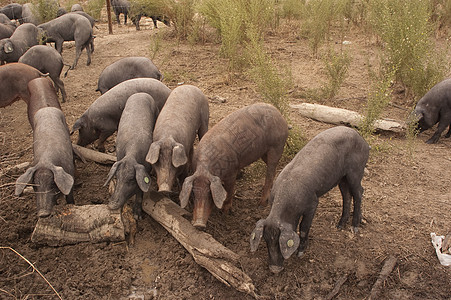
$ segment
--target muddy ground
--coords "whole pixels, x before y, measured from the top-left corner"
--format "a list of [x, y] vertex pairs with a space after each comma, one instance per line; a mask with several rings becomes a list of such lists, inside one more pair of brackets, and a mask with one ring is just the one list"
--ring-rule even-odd
[[[440, 265], [430, 241], [430, 232], [445, 234], [451, 230], [451, 193], [449, 187], [451, 171], [451, 140], [443, 138], [435, 145], [424, 144], [434, 131], [430, 130], [421, 134], [413, 144], [400, 134], [378, 134], [371, 139], [372, 149], [363, 183], [365, 190], [363, 205], [364, 224], [359, 234], [352, 234], [349, 227], [342, 231], [336, 229], [342, 206], [339, 190], [335, 188], [321, 198], [311, 230], [309, 248], [303, 258], [292, 257], [285, 262], [285, 271], [275, 276], [268, 269], [266, 244], [262, 242], [256, 253], [250, 253], [248, 238], [258, 220], [268, 215], [270, 208], [257, 205], [264, 178], [260, 167], [251, 166], [245, 169], [244, 176], [238, 180], [232, 214], [225, 215], [218, 211], [213, 212], [206, 231], [241, 257], [240, 266], [252, 279], [259, 295], [266, 299], [320, 299], [328, 295], [342, 276], [348, 276], [335, 299], [363, 299], [368, 296], [386, 258], [394, 255], [399, 262], [382, 287], [380, 299], [451, 299], [451, 269]], [[187, 251], [161, 226], [147, 215], [139, 222], [135, 248], [124, 243], [81, 244], [54, 248], [35, 245], [29, 240], [37, 220], [34, 198], [31, 193], [22, 197], [14, 197], [14, 182], [21, 172], [0, 176], [0, 246], [13, 248], [33, 264], [64, 299], [127, 299], [134, 296], [150, 299], [250, 299], [253, 298], [221, 283], [207, 271], [197, 265]], [[132, 26], [113, 26], [114, 34], [109, 36], [106, 23], [100, 23], [95, 31], [95, 50], [90, 67], [85, 65], [86, 53], [82, 54], [78, 67], [64, 79], [69, 101], [61, 105], [70, 127], [99, 95], [96, 91], [98, 76], [104, 67], [122, 57], [131, 56], [152, 56], [151, 40], [158, 38], [160, 47], [153, 60], [165, 76], [164, 83], [173, 88], [182, 82], [196, 85], [208, 96], [225, 98], [226, 103], [210, 100], [210, 127], [229, 113], [241, 107], [262, 100], [253, 83], [240, 73], [228, 73], [226, 61], [219, 57], [219, 45], [209, 38], [205, 44], [191, 45], [186, 42], [177, 42], [171, 35], [171, 29], [160, 23], [160, 29], [153, 29], [148, 19], [140, 32]], [[287, 96], [290, 103], [304, 102], [303, 91], [320, 86], [325, 80], [322, 61], [312, 56], [307, 41], [300, 39], [292, 24], [282, 21], [281, 26], [266, 39], [268, 49], [274, 59], [291, 70], [295, 87]], [[351, 44], [344, 46], [353, 58], [349, 73], [337, 97], [320, 103], [363, 112], [368, 88], [368, 64], [375, 60], [378, 44], [354, 28], [346, 38]], [[9, 249], [0, 249], [0, 299], [56, 299], [55, 294], [47, 283], [20, 257]], [[32, 132], [27, 119], [25, 102], [21, 101], [0, 110], [0, 168], [7, 168], [23, 162], [32, 161]], [[75, 189], [76, 205], [107, 203], [108, 189], [102, 186], [110, 167], [77, 161], [77, 168], [82, 185]], [[395, 96], [384, 116], [404, 121], [413, 102], [401, 94]], [[307, 139], [332, 126], [300, 117], [294, 109], [290, 119], [298, 125]], [[75, 50], [72, 44], [66, 43], [63, 54], [65, 61], [71, 63]], [[329, 45], [340, 49], [340, 37], [331, 37]], [[107, 150], [114, 150], [114, 138], [109, 138]], [[279, 171], [284, 167], [285, 162], [279, 164]]]

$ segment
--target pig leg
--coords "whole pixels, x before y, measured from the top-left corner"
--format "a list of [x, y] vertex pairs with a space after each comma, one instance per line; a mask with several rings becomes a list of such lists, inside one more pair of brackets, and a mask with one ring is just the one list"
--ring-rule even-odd
[[73, 191], [71, 191], [66, 197], [65, 195], [66, 203], [67, 204], [74, 204], [74, 202]]
[[436, 131], [430, 139], [426, 141], [426, 143], [431, 144], [436, 143], [439, 139], [441, 134], [451, 123], [451, 112], [447, 112], [440, 116], [439, 124]]
[[356, 233], [358, 232], [358, 228], [361, 222], [361, 205], [363, 193], [363, 188], [359, 183], [356, 187], [351, 189], [351, 193], [353, 197], [353, 213], [352, 226], [352, 230], [355, 234]]
[[67, 95], [65, 89], [64, 84], [60, 78], [56, 77], [54, 78], [52, 78], [57, 88], [57, 90], [61, 91], [62, 97], [62, 101], [63, 103], [66, 102]]
[[55, 47], [57, 51], [61, 54], [62, 54], [62, 50], [63, 40], [59, 40], [59, 39], [55, 41]]
[[280, 149], [271, 148], [262, 158], [265, 163], [266, 163], [267, 167], [265, 182], [262, 192], [262, 195], [259, 204], [263, 206], [267, 204], [269, 197], [272, 184], [275, 176], [276, 170], [277, 165], [284, 148]]
[[315, 199], [309, 199], [307, 203], [311, 203], [304, 211], [300, 225], [299, 230], [300, 228], [300, 243], [298, 249], [298, 257], [301, 257], [304, 253], [308, 245], [308, 241], [309, 231], [315, 214], [318, 203], [318, 198], [315, 196], [312, 197]]
[[340, 180], [339, 184], [339, 188], [342, 196], [343, 202], [342, 215], [337, 225], [337, 228], [341, 230], [342, 229], [343, 229], [348, 220], [350, 215], [351, 195], [351, 194], [348, 182], [346, 178], [347, 177], [345, 177]]
[[115, 131], [102, 131], [100, 135], [99, 134], [99, 138], [97, 141], [95, 145], [97, 149], [101, 152], [105, 152], [105, 148], [104, 144], [107, 138], [112, 135]]
[[142, 219], [142, 209], [143, 195], [143, 191], [139, 190], [136, 194], [133, 209], [133, 215], [136, 220], [138, 220]]
[[227, 196], [224, 202], [222, 209], [224, 213], [229, 213], [231, 209], [233, 200], [235, 183], [236, 181], [236, 174], [234, 174], [231, 180], [228, 180], [224, 181], [224, 189], [226, 190], [227, 194]]
[[446, 133], [445, 138], [449, 138], [451, 135], [451, 125], [450, 123], [449, 128], [447, 134]]
[[198, 138], [200, 142], [201, 139], [205, 134], [208, 130], [208, 120], [204, 121], [206, 122], [202, 121], [201, 124], [201, 125], [198, 130]]

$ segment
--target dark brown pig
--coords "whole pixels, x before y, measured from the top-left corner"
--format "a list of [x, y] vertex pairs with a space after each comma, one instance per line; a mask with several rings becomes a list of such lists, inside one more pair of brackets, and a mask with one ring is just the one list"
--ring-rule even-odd
[[277, 109], [270, 104], [258, 103], [240, 109], [227, 116], [206, 133], [194, 151], [193, 166], [195, 173], [191, 176], [186, 178], [179, 196], [181, 207], [185, 207], [188, 203], [192, 190], [194, 195], [193, 225], [201, 228], [205, 227], [213, 205], [227, 212], [231, 207], [236, 177], [240, 169], [261, 158], [267, 165], [267, 171], [260, 204], [266, 204], [268, 198], [278, 162], [282, 154], [288, 134], [288, 127], [285, 120]]
[[28, 90], [30, 94], [30, 100], [28, 104], [27, 110], [29, 122], [33, 129], [34, 123], [33, 118], [36, 112], [40, 109], [46, 107], [53, 107], [61, 109], [57, 94], [55, 89], [51, 82], [48, 78], [38, 78], [31, 80], [28, 84]]
[[448, 127], [449, 127], [448, 131], [445, 136], [447, 138], [451, 136], [451, 77], [437, 84], [428, 91], [418, 102], [413, 113], [418, 124], [418, 128], [421, 132], [432, 127], [438, 123], [437, 129], [430, 139], [425, 142], [431, 144], [436, 143], [439, 139], [443, 131]]
[[[278, 273], [283, 270], [283, 261], [288, 258], [297, 250], [300, 257], [307, 247], [309, 231], [318, 203], [318, 198], [338, 184], [343, 198], [343, 206], [342, 215], [337, 227], [343, 229], [350, 215], [351, 196], [354, 201], [354, 206], [352, 222], [352, 228], [355, 233], [361, 221], [361, 203], [363, 191], [361, 184], [369, 154], [369, 147], [365, 140], [353, 129], [341, 125], [327, 130], [319, 134], [303, 147], [289, 164], [284, 168], [275, 181], [271, 193], [270, 201], [272, 205], [269, 217], [258, 221], [250, 239], [251, 251], [255, 252], [263, 235], [266, 242], [269, 255], [269, 268], [274, 273]], [[300, 237], [296, 232], [299, 224]], [[298, 224], [302, 216], [302, 222]]]
[[66, 197], [66, 203], [74, 203], [72, 191], [74, 180], [74, 167], [72, 146], [65, 118], [61, 110], [54, 107], [46, 107], [38, 110], [35, 114], [33, 120], [34, 124], [33, 141], [33, 145], [34, 159], [31, 167], [26, 170], [26, 172], [17, 179], [15, 194], [19, 197], [27, 184], [33, 184], [33, 188], [36, 194], [37, 206], [37, 212], [39, 217], [46, 217], [50, 215], [58, 197], [62, 192]]
[[0, 66], [0, 107], [5, 107], [20, 99], [24, 100], [28, 104], [30, 96], [27, 86], [29, 81], [33, 79], [41, 77], [42, 76], [47, 76], [36, 69], [32, 67], [25, 64], [19, 63], [12, 63]]
[[168, 87], [158, 80], [151, 78], [138, 78], [125, 81], [117, 85], [94, 101], [91, 105], [74, 124], [71, 133], [79, 129], [79, 134], [77, 144], [83, 146], [90, 144], [98, 139], [97, 148], [101, 151], [105, 151], [104, 144], [105, 140], [117, 130], [121, 115], [127, 101], [130, 96], [135, 93], [142, 92], [148, 93], [155, 101], [159, 110], [161, 110], [167, 99], [171, 91]]
[[116, 175], [117, 181], [116, 188], [109, 201], [108, 207], [113, 210], [122, 208], [128, 199], [136, 194], [133, 210], [134, 215], [137, 220], [142, 216], [142, 208], [143, 192], [147, 192], [150, 186], [150, 177], [151, 165], [145, 161], [146, 155], [152, 141], [152, 133], [158, 113], [158, 108], [152, 97], [146, 93], [136, 93], [129, 97], [120, 119], [116, 141], [116, 149], [117, 161], [112, 167], [109, 173], [105, 185]]
[[187, 166], [191, 161], [194, 141], [197, 133], [199, 141], [208, 130], [209, 112], [208, 101], [202, 91], [196, 87], [191, 85], [183, 85], [174, 89], [169, 96], [164, 107], [160, 113], [155, 126], [153, 140], [145, 160], [152, 164], [156, 173], [158, 186], [160, 192], [171, 192], [176, 176], [182, 183], [187, 174]]

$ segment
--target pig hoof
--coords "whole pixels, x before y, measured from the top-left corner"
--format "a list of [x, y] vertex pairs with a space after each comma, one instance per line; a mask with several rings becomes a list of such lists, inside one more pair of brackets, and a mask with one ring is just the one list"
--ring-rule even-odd
[[272, 273], [277, 274], [279, 273], [284, 269], [283, 266], [278, 266], [272, 265], [270, 266], [269, 267], [269, 268]]
[[297, 255], [299, 258], [303, 257], [305, 253], [304, 251], [299, 251]]
[[351, 229], [352, 233], [357, 234], [359, 231], [358, 227], [352, 226]]
[[206, 227], [206, 224], [202, 222], [198, 221], [194, 222], [192, 224], [196, 229], [204, 231]]

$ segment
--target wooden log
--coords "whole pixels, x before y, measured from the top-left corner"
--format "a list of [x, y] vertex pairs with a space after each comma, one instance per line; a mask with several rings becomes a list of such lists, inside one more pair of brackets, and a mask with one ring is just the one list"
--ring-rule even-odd
[[232, 286], [239, 291], [257, 297], [254, 286], [250, 277], [239, 268], [235, 266], [239, 261], [239, 256], [215, 240], [210, 234], [199, 231], [192, 226], [190, 221], [182, 217], [189, 213], [171, 200], [162, 196], [154, 191], [145, 195], [143, 202], [143, 210], [164, 227], [173, 237], [177, 239], [193, 257], [196, 262], [207, 270], [220, 281], [228, 286]]
[[124, 221], [122, 220], [120, 210], [112, 211], [105, 204], [100, 205], [87, 205], [81, 206], [69, 205], [55, 206], [53, 214], [46, 218], [39, 218], [31, 237], [32, 241], [39, 244], [46, 244], [52, 246], [59, 246], [84, 242], [104, 242], [102, 241], [116, 242], [125, 240], [125, 234]]
[[[290, 106], [297, 109], [301, 115], [318, 121], [339, 125], [344, 125], [348, 126], [359, 127], [363, 118], [359, 113], [349, 110], [316, 104], [306, 103], [300, 103], [302, 104], [290, 105]], [[397, 133], [406, 131], [407, 126], [403, 123], [389, 119], [381, 119], [375, 121], [374, 126], [376, 130], [388, 131]]]
[[78, 151], [82, 156], [83, 158], [96, 162], [100, 164], [113, 164], [117, 161], [116, 157], [105, 153], [103, 153], [93, 150], [74, 144], [72, 144], [74, 151]]
[[393, 270], [396, 265], [397, 261], [397, 257], [391, 256], [389, 258], [385, 260], [384, 264], [378, 278], [374, 284], [369, 296], [366, 300], [379, 299], [379, 295], [382, 288], [384, 282], [388, 277]]
[[17, 165], [10, 167], [8, 167], [2, 170], [0, 170], [0, 177], [4, 176], [5, 175], [16, 174], [23, 171], [24, 170], [30, 166], [30, 162], [24, 162]]

